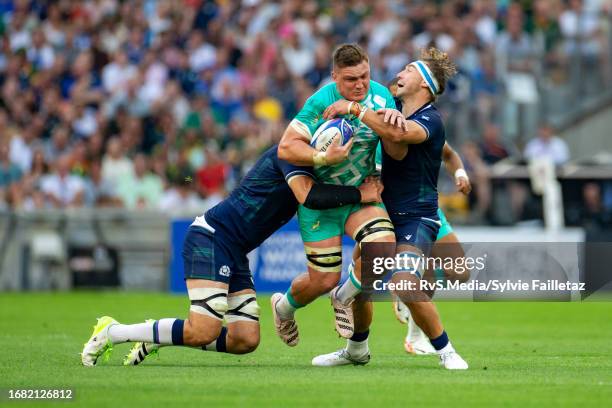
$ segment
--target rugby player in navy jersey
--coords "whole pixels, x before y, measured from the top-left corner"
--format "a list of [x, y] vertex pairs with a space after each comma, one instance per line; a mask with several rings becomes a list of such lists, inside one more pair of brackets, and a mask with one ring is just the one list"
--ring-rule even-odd
[[[439, 94], [443, 93], [447, 81], [457, 70], [446, 54], [434, 48], [423, 51], [421, 59], [411, 63], [397, 75], [397, 97], [401, 102], [401, 110], [383, 109], [373, 112], [366, 107], [354, 102], [340, 100], [329, 106], [324, 113], [324, 118], [332, 118], [347, 112], [358, 117], [381, 138], [383, 148], [382, 163], [383, 201], [394, 226], [397, 245], [395, 251], [405, 259], [428, 256], [439, 230], [437, 181], [445, 142], [445, 131], [440, 114], [433, 104]], [[424, 331], [440, 358], [440, 364], [449, 369], [467, 369], [468, 365], [453, 348], [443, 327], [435, 306], [425, 294], [417, 291], [395, 291], [395, 295], [408, 307], [417, 325]], [[318, 356], [313, 359], [313, 365], [326, 366], [367, 363], [370, 357], [366, 339], [361, 345], [349, 340], [346, 348], [333, 353]], [[423, 263], [412, 263], [406, 268], [395, 268], [392, 281], [412, 281], [417, 285], [424, 273]], [[355, 337], [360, 333], [367, 333], [371, 319], [371, 308], [354, 306], [355, 316]], [[362, 301], [358, 297], [354, 305]]]
[[[311, 168], [294, 166], [277, 158], [277, 145], [266, 151], [229, 197], [199, 217], [191, 224], [183, 246], [184, 271], [190, 304], [188, 320], [167, 318], [128, 325], [121, 324], [109, 316], [100, 318], [82, 352], [82, 364], [93, 367], [102, 355], [108, 356], [114, 344], [136, 342], [124, 361], [124, 365], [135, 365], [162, 346], [184, 346], [201, 348], [207, 350], [237, 354], [252, 352], [259, 345], [259, 307], [256, 301], [255, 290], [247, 258], [247, 254], [293, 217], [299, 203], [314, 209], [324, 209], [359, 203], [380, 202], [381, 184], [373, 180], [367, 180], [358, 187], [330, 185], [315, 183]], [[332, 146], [327, 153], [328, 162], [340, 163], [347, 158], [352, 142], [342, 146]]]

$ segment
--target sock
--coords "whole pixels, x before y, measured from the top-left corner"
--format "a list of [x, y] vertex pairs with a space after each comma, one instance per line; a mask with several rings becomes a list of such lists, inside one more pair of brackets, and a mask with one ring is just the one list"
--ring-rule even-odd
[[365, 355], [369, 352], [368, 342], [369, 330], [364, 331], [366, 332], [354, 333], [353, 335], [347, 342], [347, 350], [351, 356], [356, 357], [361, 357]]
[[226, 343], [227, 331], [227, 327], [222, 327], [221, 331], [218, 337], [212, 342], [202, 347], [202, 349], [206, 351], [227, 352]]
[[291, 294], [291, 289], [290, 287], [283, 296], [276, 304], [276, 309], [277, 313], [281, 320], [290, 320], [294, 318], [295, 311], [299, 308], [305, 307], [303, 305], [299, 304], [293, 297]]
[[179, 319], [168, 318], [137, 324], [127, 325], [119, 324], [111, 326], [108, 331], [109, 340], [114, 344], [139, 341], [167, 345], [183, 345], [183, 329], [184, 321]]
[[431, 344], [436, 350], [437, 354], [442, 354], [451, 351], [455, 351], [445, 331], [443, 331], [441, 335], [433, 339], [430, 339]]
[[336, 293], [336, 297], [342, 304], [347, 305], [361, 292], [361, 283], [354, 274], [353, 267], [354, 269], [354, 260], [349, 269], [349, 277], [342, 285]]

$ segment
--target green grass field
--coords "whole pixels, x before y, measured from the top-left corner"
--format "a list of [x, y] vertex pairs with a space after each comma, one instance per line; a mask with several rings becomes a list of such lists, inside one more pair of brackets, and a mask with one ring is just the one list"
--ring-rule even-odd
[[51, 402], [6, 402], [7, 388], [74, 388], [76, 399], [61, 406], [144, 406], [148, 407], [241, 406], [440, 406], [607, 406], [612, 399], [612, 303], [441, 303], [439, 308], [447, 330], [456, 348], [471, 365], [466, 372], [448, 372], [439, 367], [435, 356], [413, 357], [404, 353], [402, 343], [405, 327], [396, 322], [389, 303], [377, 303], [370, 341], [373, 361], [364, 367], [316, 368], [310, 366], [310, 360], [316, 354], [333, 351], [344, 344], [333, 332], [331, 309], [323, 298], [297, 314], [302, 338], [299, 346], [293, 349], [287, 347], [274, 335], [267, 297], [258, 299], [262, 309], [262, 342], [254, 354], [237, 356], [180, 348], [168, 348], [138, 367], [123, 367], [120, 362], [130, 346], [116, 345], [110, 361], [93, 368], [81, 367], [79, 353], [89, 335], [96, 316], [108, 314], [125, 323], [141, 321], [146, 318], [182, 317], [187, 307], [186, 298], [159, 294], [108, 293], [31, 294], [0, 294], [0, 404], [6, 406], [51, 406]]

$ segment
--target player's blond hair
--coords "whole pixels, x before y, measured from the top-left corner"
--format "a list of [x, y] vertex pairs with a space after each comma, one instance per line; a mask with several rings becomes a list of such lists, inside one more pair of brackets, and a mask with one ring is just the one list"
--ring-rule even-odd
[[439, 86], [438, 95], [444, 92], [447, 82], [451, 77], [457, 73], [456, 65], [450, 60], [448, 54], [434, 47], [429, 47], [431, 48], [421, 50], [420, 60], [426, 63], [437, 81]]

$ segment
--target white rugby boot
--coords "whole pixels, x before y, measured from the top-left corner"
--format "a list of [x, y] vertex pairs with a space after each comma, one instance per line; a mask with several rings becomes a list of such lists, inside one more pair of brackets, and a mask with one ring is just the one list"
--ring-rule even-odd
[[453, 370], [464, 370], [468, 369], [468, 364], [451, 346], [451, 349], [445, 352], [439, 354], [440, 361], [440, 365], [445, 367], [446, 369]]
[[411, 315], [409, 308], [396, 297], [393, 303], [393, 309], [396, 317], [400, 323], [408, 325], [408, 331], [404, 341], [404, 348], [407, 353], [417, 355], [426, 355], [435, 354], [436, 352], [429, 339], [415, 322]]
[[295, 319], [285, 320], [280, 319], [276, 308], [276, 304], [280, 301], [284, 294], [278, 293], [272, 294], [271, 301], [272, 311], [274, 319], [275, 329], [277, 334], [282, 341], [289, 346], [292, 347], [296, 346], [299, 342], [299, 333], [297, 325]]
[[124, 366], [137, 365], [144, 361], [148, 356], [158, 354], [158, 351], [161, 345], [153, 343], [136, 342], [125, 357], [123, 363]]
[[108, 330], [112, 325], [119, 324], [116, 320], [108, 316], [102, 316], [104, 317], [98, 318], [92, 334], [89, 339], [84, 345], [81, 355], [82, 364], [85, 366], [95, 366], [100, 356], [103, 356], [104, 361], [108, 360], [112, 351], [112, 343], [108, 336]]
[[358, 357], [352, 356], [347, 349], [343, 349], [327, 354], [317, 356], [312, 359], [312, 366], [325, 367], [348, 365], [363, 365], [367, 364], [370, 360], [370, 354], [368, 351], [365, 355]]

